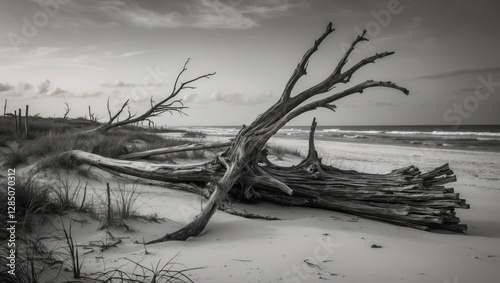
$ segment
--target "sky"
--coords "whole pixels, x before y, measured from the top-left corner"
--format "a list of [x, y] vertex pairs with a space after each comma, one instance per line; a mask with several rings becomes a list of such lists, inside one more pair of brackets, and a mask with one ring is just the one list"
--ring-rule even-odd
[[[191, 59], [180, 81], [185, 81], [204, 74], [216, 72], [211, 78], [197, 81], [194, 89], [184, 89], [178, 96], [188, 108], [185, 116], [167, 114], [155, 119], [156, 124], [170, 126], [235, 125], [248, 124], [278, 100], [288, 79], [305, 52], [322, 33], [330, 20], [336, 30], [325, 40], [310, 61], [307, 73], [295, 87], [293, 94], [312, 86], [328, 76], [355, 37], [365, 28], [370, 41], [356, 48], [346, 67], [378, 52], [395, 51], [393, 55], [366, 66], [353, 76], [349, 86], [371, 79], [392, 81], [410, 90], [409, 97], [393, 89], [379, 88], [352, 95], [336, 102], [336, 113], [326, 109], [319, 109], [296, 118], [288, 125], [308, 125], [315, 116], [320, 125], [445, 125], [500, 124], [500, 38], [498, 34], [500, 1], [353, 0], [349, 1], [314, 0], [164, 0], [0, 0], [0, 98], [3, 105], [7, 99], [7, 113], [29, 105], [31, 113], [46, 117], [62, 117], [65, 111], [65, 102], [70, 106], [69, 118], [88, 117], [88, 106], [104, 123], [108, 118], [106, 100], [114, 114], [128, 98], [131, 113], [141, 113], [149, 107], [151, 99], [158, 101], [170, 94], [176, 77], [187, 59]], [[332, 93], [346, 87], [339, 85]]]

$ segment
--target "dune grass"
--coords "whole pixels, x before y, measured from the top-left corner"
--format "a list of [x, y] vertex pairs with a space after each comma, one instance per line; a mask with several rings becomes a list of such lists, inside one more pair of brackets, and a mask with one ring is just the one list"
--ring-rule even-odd
[[139, 219], [146, 219], [152, 221], [158, 222], [158, 217], [155, 215], [146, 216], [140, 215], [137, 211], [140, 205], [136, 203], [141, 192], [136, 185], [129, 186], [124, 184], [118, 183], [116, 188], [111, 188], [107, 182], [107, 197], [102, 197], [98, 195], [99, 203], [99, 207], [96, 215], [100, 223], [99, 229], [118, 228], [122, 228], [128, 231], [134, 231], [134, 228], [126, 220]]
[[274, 155], [279, 160], [283, 160], [286, 154], [293, 156], [298, 157], [304, 157], [302, 153], [296, 148], [292, 148], [280, 145], [268, 145], [266, 146], [269, 151], [269, 155]]
[[[56, 207], [51, 196], [52, 186], [37, 181], [33, 178], [17, 178], [16, 183], [16, 193], [15, 197], [16, 205], [16, 210], [15, 215], [17, 222], [17, 227], [27, 231], [31, 231], [32, 224], [36, 216], [46, 214], [53, 213], [56, 211]], [[0, 204], [0, 209], [3, 217], [6, 217], [7, 207], [7, 202], [3, 201]], [[7, 190], [0, 190], [0, 198], [7, 199]], [[6, 221], [2, 221], [3, 225], [5, 225]]]
[[[142, 141], [146, 146], [136, 150], [147, 150], [184, 144], [188, 142], [179, 139], [167, 138], [152, 134], [123, 131], [119, 130], [114, 132], [105, 134], [97, 132], [69, 132], [63, 133], [49, 132], [45, 135], [40, 137], [35, 140], [27, 140], [20, 142], [17, 149], [9, 149], [9, 151], [5, 156], [5, 160], [4, 166], [14, 168], [23, 163], [28, 163], [30, 159], [34, 159], [39, 160], [38, 170], [73, 169], [72, 164], [60, 157], [61, 153], [72, 150], [80, 150], [112, 158], [117, 158], [122, 154], [126, 153], [127, 146], [133, 145], [136, 140]], [[175, 157], [179, 158], [188, 158], [189, 156], [184, 153]]]

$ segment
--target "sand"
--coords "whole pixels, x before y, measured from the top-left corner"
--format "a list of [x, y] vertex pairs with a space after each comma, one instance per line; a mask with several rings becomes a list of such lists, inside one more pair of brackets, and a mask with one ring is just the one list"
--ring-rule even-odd
[[[282, 207], [273, 204], [263, 203], [253, 206], [235, 203], [233, 208], [281, 217], [280, 221], [251, 220], [217, 211], [202, 235], [184, 242], [167, 242], [147, 246], [147, 255], [143, 246], [135, 243], [154, 239], [174, 230], [194, 217], [200, 209], [200, 197], [191, 194], [162, 187], [146, 185], [136, 185], [141, 192], [138, 201], [140, 214], [156, 213], [166, 219], [161, 224], [138, 220], [130, 224], [138, 231], [110, 230], [114, 237], [122, 237], [122, 243], [101, 252], [97, 247], [87, 251], [82, 269], [84, 273], [89, 274], [117, 267], [132, 270], [132, 265], [127, 259], [149, 266], [158, 262], [166, 263], [171, 258], [189, 268], [204, 267], [187, 273], [196, 282], [445, 282], [500, 282], [500, 166], [500, 153], [366, 144], [317, 141], [317, 148], [324, 160], [338, 167], [374, 173], [386, 173], [393, 169], [413, 164], [425, 171], [448, 162], [459, 180], [451, 185], [471, 204], [471, 210], [458, 210], [458, 216], [470, 227], [466, 235], [441, 232], [426, 232], [361, 218], [341, 213], [308, 208]], [[89, 224], [77, 223], [73, 224], [73, 233], [79, 244], [86, 245], [96, 240], [114, 242], [104, 231], [97, 231], [97, 223], [91, 220]], [[96, 171], [102, 179], [89, 181], [95, 194], [102, 194], [105, 187], [102, 182], [109, 181], [113, 185], [118, 181], [105, 173]], [[271, 142], [301, 149], [305, 154], [308, 141], [277, 138], [273, 138]], [[54, 226], [44, 225], [42, 232], [53, 232], [58, 227], [59, 217], [53, 217]], [[65, 215], [63, 220], [85, 218], [83, 215]], [[298, 162], [291, 157], [284, 161], [289, 163]]]

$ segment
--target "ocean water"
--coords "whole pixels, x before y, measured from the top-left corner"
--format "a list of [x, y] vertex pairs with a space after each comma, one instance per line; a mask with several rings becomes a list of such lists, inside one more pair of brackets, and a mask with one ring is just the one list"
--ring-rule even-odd
[[[322, 140], [340, 141], [403, 145], [412, 146], [419, 146], [440, 148], [463, 149], [500, 152], [500, 125], [466, 125], [458, 127], [446, 126], [415, 126], [317, 126], [315, 135], [315, 139]], [[203, 127], [184, 127], [183, 129], [199, 131], [212, 135], [227, 136], [235, 136], [242, 126], [205, 126]], [[310, 126], [287, 126], [278, 131], [277, 136], [292, 138], [307, 138], [309, 134]]]

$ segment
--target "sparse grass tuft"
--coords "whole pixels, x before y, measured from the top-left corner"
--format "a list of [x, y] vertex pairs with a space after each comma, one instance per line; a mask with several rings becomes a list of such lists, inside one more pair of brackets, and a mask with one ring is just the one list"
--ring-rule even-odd
[[[179, 283], [195, 282], [185, 273], [202, 268], [185, 268], [182, 264], [172, 261], [179, 254], [177, 254], [165, 264], [161, 265], [161, 260], [156, 263], [156, 265], [151, 264], [151, 267], [148, 267], [135, 261], [128, 259], [127, 260], [134, 265], [133, 272], [126, 272], [119, 269], [114, 269], [100, 274], [95, 280], [102, 282], [120, 282], [124, 283], [141, 282], [163, 283], [172, 282], [181, 282]], [[184, 269], [174, 269], [175, 266], [182, 266]]]
[[66, 249], [70, 257], [70, 267], [74, 278], [77, 279], [81, 278], [81, 270], [83, 263], [84, 260], [80, 261], [77, 243], [75, 239], [73, 238], [72, 233], [72, 223], [70, 222], [68, 230], [66, 228], [63, 221], [61, 220], [62, 227], [64, 234], [65, 241], [67, 245]]
[[[19, 234], [20, 237], [16, 240], [17, 248], [15, 270], [15, 275], [7, 273], [9, 269], [7, 260], [3, 257], [0, 258], [0, 282], [7, 283], [31, 283], [46, 282], [47, 279], [57, 277], [61, 271], [63, 265], [62, 262], [56, 259], [57, 255], [54, 249], [49, 250], [44, 243], [42, 238], [38, 235], [23, 234]], [[1, 244], [5, 253], [3, 254], [8, 254], [7, 247], [7, 241], [3, 241]]]
[[267, 145], [268, 150], [270, 155], [274, 155], [279, 160], [283, 160], [284, 156], [287, 154], [294, 156], [300, 157], [304, 157], [303, 156], [300, 151], [296, 148], [291, 148], [279, 145]]
[[59, 179], [56, 188], [53, 189], [54, 198], [54, 203], [56, 207], [57, 211], [67, 211], [74, 210], [82, 212], [90, 212], [93, 203], [86, 203], [86, 200], [88, 183], [82, 184], [79, 179], [75, 185], [75, 179], [69, 181], [69, 179]]
[[100, 198], [101, 203], [104, 208], [100, 218], [101, 222], [99, 229], [103, 229], [111, 227], [119, 227], [124, 228], [129, 231], [133, 231], [133, 228], [126, 223], [126, 220], [138, 218], [141, 216], [137, 212], [138, 207], [136, 205], [137, 200], [141, 192], [137, 190], [137, 186], [133, 185], [130, 189], [125, 186], [118, 183], [118, 188], [115, 190], [111, 190], [108, 183], [107, 186], [108, 196], [106, 199]]

